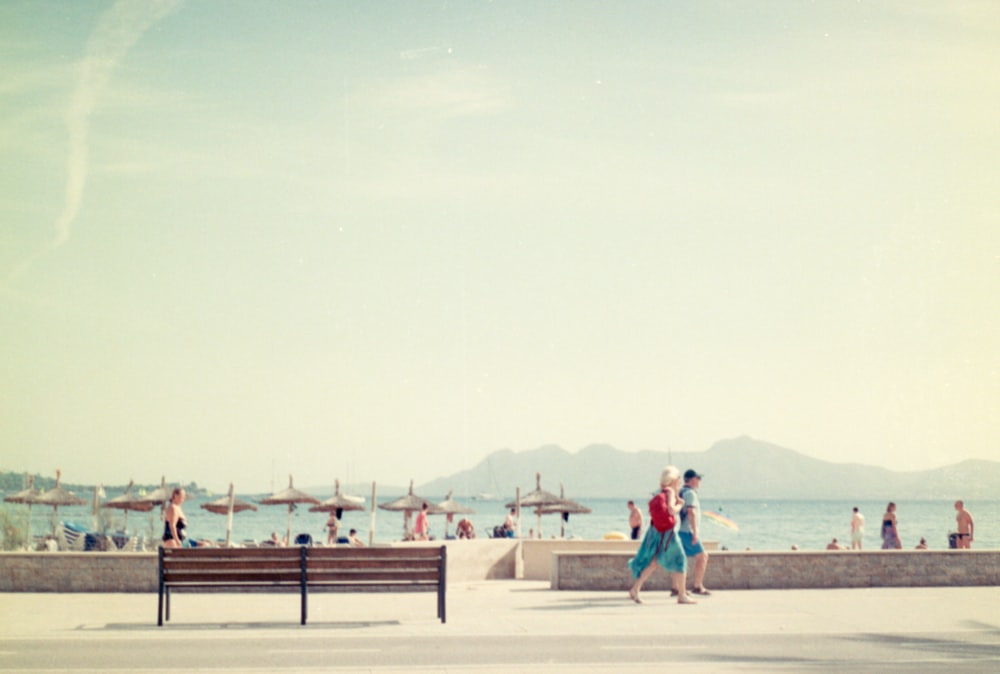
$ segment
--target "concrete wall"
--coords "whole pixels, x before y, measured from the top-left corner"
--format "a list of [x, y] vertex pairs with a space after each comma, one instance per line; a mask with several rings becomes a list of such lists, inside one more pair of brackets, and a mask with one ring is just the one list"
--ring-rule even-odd
[[[1000, 586], [1000, 550], [943, 551], [781, 552], [715, 552], [711, 554], [704, 584], [711, 589], [765, 589], [877, 587], [904, 586]], [[633, 554], [626, 552], [555, 552], [552, 557], [550, 582], [553, 589], [570, 590], [605, 590], [624, 591], [634, 582], [626, 563]], [[652, 590], [670, 589], [670, 576], [660, 568], [643, 587]]]
[[[759, 589], [960, 585], [1000, 585], [1000, 551], [758, 552], [712, 552], [705, 585], [720, 589]], [[553, 589], [582, 590], [622, 590], [633, 582], [625, 562], [634, 554], [636, 543], [629, 541], [518, 541], [509, 538], [448, 542], [448, 583], [501, 579], [549, 580]], [[0, 592], [155, 592], [157, 588], [156, 553], [117, 553], [85, 552], [81, 553], [0, 553]], [[653, 590], [669, 588], [669, 577], [662, 570], [652, 576], [646, 587]]]
[[[520, 545], [521, 567], [515, 578], [529, 580], [549, 580], [552, 569], [552, 555], [557, 552], [606, 552], [625, 553], [630, 557], [634, 555], [639, 545], [639, 541], [623, 540], [589, 540], [540, 539], [536, 540], [523, 540]], [[718, 542], [704, 541], [703, 543], [707, 550], [712, 551], [718, 549]]]
[[52, 553], [19, 552], [0, 554], [0, 592], [156, 592], [158, 587], [157, 566], [157, 555], [152, 553], [63, 552]]
[[[0, 592], [156, 592], [158, 588], [157, 553], [59, 552], [0, 553]], [[448, 541], [448, 583], [515, 578], [518, 555], [518, 541], [511, 539], [485, 539], [481, 541]], [[411, 543], [401, 545], [433, 545], [437, 544]]]

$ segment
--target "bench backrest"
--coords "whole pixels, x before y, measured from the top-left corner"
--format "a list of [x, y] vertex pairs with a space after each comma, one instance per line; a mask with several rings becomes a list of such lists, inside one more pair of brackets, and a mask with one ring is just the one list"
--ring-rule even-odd
[[445, 547], [410, 546], [387, 548], [358, 548], [346, 547], [310, 548], [306, 558], [306, 571], [309, 585], [375, 585], [410, 586], [415, 589], [419, 586], [433, 586], [426, 589], [432, 589], [444, 581], [446, 564]]
[[309, 585], [381, 585], [432, 589], [445, 581], [446, 560], [444, 547], [407, 546], [387, 548], [319, 547], [233, 548], [161, 548], [160, 557], [161, 581], [168, 585], [252, 584], [271, 583], [286, 585], [299, 584], [304, 580]]
[[170, 585], [195, 584], [258, 584], [262, 583], [297, 584], [301, 582], [303, 565], [302, 548], [204, 548], [160, 548], [160, 565], [161, 581]]

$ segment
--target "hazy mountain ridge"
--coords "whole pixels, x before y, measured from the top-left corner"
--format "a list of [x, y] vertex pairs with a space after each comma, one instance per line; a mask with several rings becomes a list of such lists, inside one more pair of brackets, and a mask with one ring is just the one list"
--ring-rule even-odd
[[701, 491], [715, 498], [776, 499], [934, 499], [938, 498], [991, 499], [1000, 497], [1000, 462], [969, 460], [935, 470], [902, 472], [854, 463], [839, 464], [813, 458], [783, 447], [745, 436], [719, 441], [703, 452], [622, 451], [606, 444], [592, 444], [573, 454], [553, 444], [514, 454], [510, 449], [496, 451], [469, 469], [419, 485], [414, 490], [430, 499], [454, 489], [455, 497], [469, 497], [484, 493], [512, 499], [518, 486], [523, 495], [535, 489], [535, 473], [541, 473], [541, 488], [558, 495], [563, 484], [567, 498], [639, 498], [655, 490], [661, 469], [670, 462], [683, 470], [691, 466], [706, 476]]

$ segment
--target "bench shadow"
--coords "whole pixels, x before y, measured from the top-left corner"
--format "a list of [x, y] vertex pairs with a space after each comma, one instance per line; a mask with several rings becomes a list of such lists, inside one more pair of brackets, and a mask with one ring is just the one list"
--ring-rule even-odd
[[145, 623], [109, 623], [98, 626], [81, 626], [75, 629], [82, 631], [129, 631], [136, 632], [147, 631], [151, 632], [180, 631], [230, 630], [230, 631], [254, 629], [277, 630], [294, 630], [327, 629], [348, 630], [401, 625], [399, 620], [372, 621], [360, 620], [358, 621], [311, 621], [304, 626], [293, 622], [272, 622], [268, 621], [208, 623], [168, 623], [161, 627]]

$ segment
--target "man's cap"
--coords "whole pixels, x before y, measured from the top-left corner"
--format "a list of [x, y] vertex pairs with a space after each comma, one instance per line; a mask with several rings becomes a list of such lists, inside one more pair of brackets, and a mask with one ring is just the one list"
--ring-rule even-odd
[[688, 469], [683, 476], [685, 481], [696, 478], [703, 479], [703, 475], [699, 474], [696, 470], [692, 469]]

